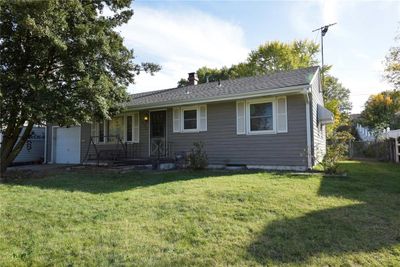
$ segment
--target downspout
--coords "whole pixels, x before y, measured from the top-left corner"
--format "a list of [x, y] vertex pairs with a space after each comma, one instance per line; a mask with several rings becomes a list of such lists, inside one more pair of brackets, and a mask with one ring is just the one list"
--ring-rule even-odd
[[312, 169], [312, 159], [311, 150], [312, 152], [311, 143], [311, 122], [310, 103], [310, 99], [309, 95], [311, 87], [311, 85], [304, 89], [303, 94], [305, 99], [306, 109], [306, 125], [307, 145], [307, 167], [309, 170]]

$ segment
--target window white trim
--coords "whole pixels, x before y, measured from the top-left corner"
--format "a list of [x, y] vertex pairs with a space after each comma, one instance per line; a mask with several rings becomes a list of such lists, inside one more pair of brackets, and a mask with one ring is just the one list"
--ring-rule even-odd
[[[208, 121], [207, 116], [208, 118], [207, 105], [205, 104], [203, 105], [181, 106], [177, 107], [173, 107], [172, 111], [173, 133], [196, 133], [208, 131], [207, 130]], [[185, 111], [189, 111], [191, 110], [195, 110], [196, 112], [196, 128], [194, 129], [184, 129], [184, 113]]]
[[[133, 141], [133, 114], [131, 113], [127, 114], [124, 114], [124, 131], [123, 138], [126, 143], [132, 143]], [[131, 139], [129, 142], [128, 137], [128, 132], [127, 134], [128, 126], [128, 117], [131, 116], [131, 122], [132, 128]]]
[[96, 131], [97, 139], [97, 144], [103, 144], [107, 143], [107, 139], [109, 128], [106, 127], [109, 126], [109, 120], [103, 120], [103, 141], [100, 141], [100, 124], [99, 122], [95, 122], [97, 123]]
[[[247, 100], [246, 103], [246, 125], [247, 131], [246, 131], [248, 135], [272, 134], [276, 134], [276, 112], [277, 114], [276, 107], [276, 98], [260, 98], [262, 99]], [[250, 115], [250, 105], [255, 104], [262, 104], [264, 103], [271, 103], [272, 105], [272, 110], [273, 128], [274, 129], [270, 130], [251, 131], [251, 127], [250, 122], [251, 124]]]
[[[272, 97], [256, 98], [244, 100], [240, 100], [236, 101], [236, 131], [237, 135], [256, 135], [273, 134], [288, 133], [288, 125], [287, 102], [287, 96], [278, 96], [276, 97]], [[272, 103], [272, 107], [273, 129], [269, 130], [251, 131], [250, 108], [250, 104], [261, 104], [264, 103]], [[278, 114], [278, 100], [282, 100], [283, 98], [285, 101], [284, 111]], [[284, 125], [287, 128], [279, 130], [278, 125], [279, 120], [284, 120]]]
[[134, 114], [133, 112], [133, 137], [132, 139], [133, 143], [139, 143], [140, 141], [140, 116], [139, 112], [135, 112]]
[[[127, 143], [131, 144], [132, 143], [139, 143], [140, 139], [140, 117], [139, 112], [132, 112], [130, 113], [124, 114], [123, 119], [124, 117], [124, 127], [123, 140]], [[128, 119], [129, 115], [131, 117], [132, 133], [131, 139], [132, 140], [128, 141], [127, 131], [128, 123]]]
[[[195, 132], [199, 132], [199, 118], [200, 114], [199, 110], [199, 106], [184, 106], [186, 107], [181, 107], [181, 132], [186, 133]], [[185, 129], [184, 126], [184, 112], [187, 111], [192, 111], [195, 110], [196, 112], [196, 128], [194, 129]]]

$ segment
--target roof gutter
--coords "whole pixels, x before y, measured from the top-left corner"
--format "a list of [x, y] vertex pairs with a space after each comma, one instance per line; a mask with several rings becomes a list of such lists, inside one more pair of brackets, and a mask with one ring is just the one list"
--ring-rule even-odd
[[180, 102], [172, 101], [165, 102], [161, 104], [154, 104], [156, 105], [150, 104], [148, 105], [126, 106], [126, 111], [139, 110], [147, 109], [152, 108], [161, 108], [188, 105], [207, 103], [235, 100], [246, 98], [250, 98], [257, 97], [278, 95], [287, 94], [303, 94], [304, 90], [308, 90], [306, 89], [311, 87], [308, 83], [304, 85], [294, 86], [258, 91], [260, 92], [254, 92], [232, 95], [234, 96], [218, 97], [220, 98], [214, 97], [205, 98], [200, 100], [184, 101]]

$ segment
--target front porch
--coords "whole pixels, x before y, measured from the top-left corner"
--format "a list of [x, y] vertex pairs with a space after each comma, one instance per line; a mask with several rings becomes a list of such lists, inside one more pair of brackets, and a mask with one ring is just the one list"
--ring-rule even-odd
[[154, 140], [149, 147], [150, 151], [149, 156], [144, 156], [140, 148], [141, 144], [126, 142], [119, 135], [109, 135], [102, 138], [103, 142], [99, 142], [99, 136], [90, 136], [90, 140], [82, 161], [82, 165], [97, 166], [110, 166], [114, 167], [123, 166], [136, 166], [140, 168], [166, 169], [175, 168], [175, 166], [181, 162], [184, 157], [179, 155], [183, 153], [172, 153], [171, 151], [172, 143], [165, 143], [161, 140]]

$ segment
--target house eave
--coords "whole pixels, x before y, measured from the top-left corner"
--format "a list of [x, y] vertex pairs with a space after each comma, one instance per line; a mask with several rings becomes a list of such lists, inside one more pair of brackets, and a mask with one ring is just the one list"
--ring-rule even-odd
[[284, 95], [295, 94], [302, 94], [305, 89], [309, 88], [310, 84], [299, 85], [295, 86], [279, 88], [246, 93], [227, 96], [221, 97], [214, 97], [199, 99], [200, 100], [182, 101], [179, 102], [175, 101], [168, 101], [156, 104], [152, 104], [131, 106], [126, 106], [126, 111], [142, 110], [147, 109], [161, 108], [178, 106], [200, 104], [218, 102], [233, 100], [237, 100], [245, 98], [252, 98], [264, 96], [270, 96], [279, 95], [286, 94]]

